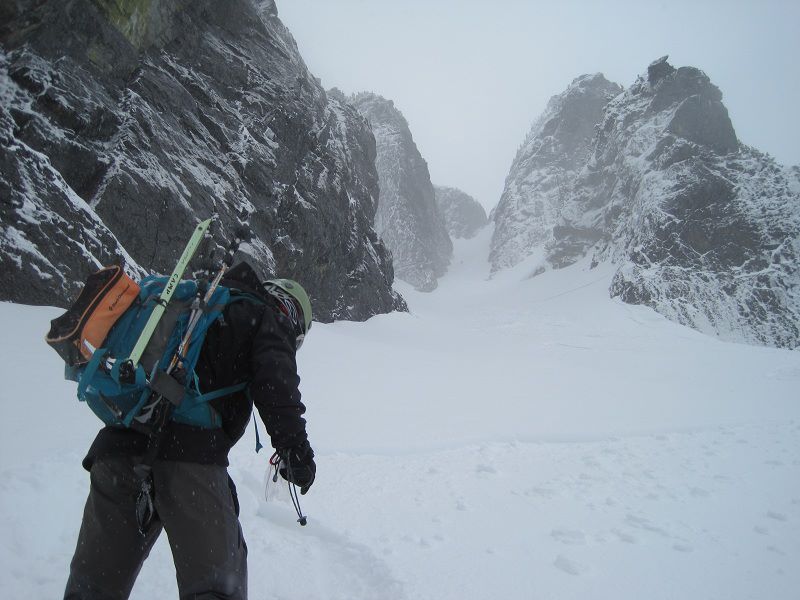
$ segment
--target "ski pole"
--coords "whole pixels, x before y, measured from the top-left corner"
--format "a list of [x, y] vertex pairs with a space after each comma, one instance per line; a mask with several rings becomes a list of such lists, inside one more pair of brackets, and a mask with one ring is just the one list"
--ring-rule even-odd
[[180, 366], [181, 357], [183, 357], [186, 348], [190, 343], [193, 332], [202, 314], [212, 297], [224, 275], [232, 265], [234, 257], [240, 245], [245, 238], [244, 232], [239, 232], [230, 244], [224, 257], [221, 265], [214, 279], [208, 289], [199, 307], [193, 310], [186, 332], [166, 372], [170, 373], [176, 366]]

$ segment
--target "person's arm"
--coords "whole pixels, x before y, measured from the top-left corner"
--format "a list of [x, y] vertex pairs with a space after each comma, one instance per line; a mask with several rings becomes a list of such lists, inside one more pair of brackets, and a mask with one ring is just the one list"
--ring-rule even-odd
[[272, 444], [284, 463], [280, 473], [283, 477], [301, 487], [301, 493], [305, 494], [315, 479], [316, 466], [313, 460], [314, 453], [308, 441], [303, 415], [306, 409], [301, 399], [295, 354], [293, 327], [286, 317], [266, 308], [263, 313], [260, 325], [253, 344], [252, 357], [253, 377], [250, 386], [250, 394], [270, 437]]
[[286, 318], [267, 308], [263, 312], [260, 325], [254, 339], [252, 353], [252, 368], [253, 376], [250, 386], [250, 394], [272, 441], [273, 447], [277, 449], [293, 447], [306, 441], [305, 420], [302, 416], [306, 410], [301, 398], [291, 323]]

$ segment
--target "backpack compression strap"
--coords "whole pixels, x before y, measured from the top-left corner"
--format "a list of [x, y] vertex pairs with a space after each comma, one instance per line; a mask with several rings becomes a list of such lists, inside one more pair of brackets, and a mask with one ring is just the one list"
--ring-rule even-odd
[[[88, 388], [91, 386], [93, 379], [109, 352], [107, 348], [100, 348], [94, 352], [91, 359], [81, 374], [80, 374], [77, 392], [79, 399], [83, 401]], [[136, 373], [135, 386], [146, 386], [146, 378], [143, 369], [138, 369], [134, 372]]]

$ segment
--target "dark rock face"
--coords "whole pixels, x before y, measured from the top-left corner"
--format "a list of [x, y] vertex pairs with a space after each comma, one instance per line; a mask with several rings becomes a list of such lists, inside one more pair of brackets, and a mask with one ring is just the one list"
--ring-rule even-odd
[[649, 202], [624, 213], [630, 224], [613, 232], [608, 248], [598, 248], [597, 260], [608, 254], [617, 255], [620, 266], [609, 291], [629, 303], [648, 305], [671, 319], [728, 340], [791, 348], [800, 347], [800, 178], [797, 172], [777, 165], [774, 160], [750, 148], [742, 147], [740, 151], [725, 156], [702, 154], [659, 171], [665, 189]]
[[551, 234], [545, 245], [546, 259], [539, 269], [566, 267], [589, 255], [594, 263], [611, 261], [618, 266], [609, 294], [632, 304], [646, 304], [669, 318], [726, 340], [794, 348], [800, 346], [800, 177], [797, 167], [785, 169], [760, 152], [739, 144], [718, 90], [703, 72], [689, 66], [675, 69], [661, 58], [630, 88], [606, 105], [588, 159], [569, 183], [569, 196], [549, 223]]
[[458, 189], [449, 187], [435, 186], [435, 197], [438, 210], [442, 215], [448, 232], [451, 238], [473, 238], [479, 230], [485, 226], [488, 222], [485, 210], [479, 202], [469, 195]]
[[648, 66], [648, 81], [652, 87], [660, 80], [675, 73], [675, 68], [668, 63], [668, 56], [666, 55], [653, 62]]
[[514, 266], [551, 239], [553, 228], [571, 192], [571, 183], [590, 155], [596, 125], [600, 122], [605, 105], [622, 91], [621, 87], [606, 80], [602, 74], [582, 76], [574, 80], [564, 93], [551, 98], [545, 111], [533, 126], [519, 150], [510, 170], [502, 197], [492, 216], [496, 224], [491, 246], [490, 259], [493, 271]]
[[349, 98], [352, 105], [369, 120], [375, 136], [377, 151], [376, 164], [380, 180], [380, 198], [375, 218], [375, 229], [392, 252], [396, 276], [423, 291], [431, 291], [437, 287], [437, 279], [446, 272], [452, 253], [452, 243], [448, 235], [442, 216], [436, 206], [434, 190], [426, 163], [420, 154], [414, 142], [406, 120], [392, 102], [372, 93], [362, 93]]
[[374, 140], [367, 124], [351, 106], [328, 96], [308, 71], [271, 0], [247, 0], [182, 2], [87, 0], [68, 2], [19, 0], [9, 8], [0, 31], [4, 51], [0, 65], [0, 127], [4, 150], [0, 159], [0, 188], [3, 192], [1, 248], [3, 300], [64, 305], [90, 269], [121, 254], [134, 270], [169, 272], [198, 219], [216, 216], [216, 239], [220, 243], [243, 223], [255, 234], [241, 252], [266, 277], [277, 275], [299, 279], [310, 293], [318, 320], [360, 319], [406, 306], [392, 289], [393, 271], [389, 254], [372, 227], [379, 193]]

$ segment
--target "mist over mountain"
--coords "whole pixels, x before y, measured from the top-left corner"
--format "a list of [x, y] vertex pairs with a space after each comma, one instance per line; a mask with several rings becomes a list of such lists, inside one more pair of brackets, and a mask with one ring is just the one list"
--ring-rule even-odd
[[2, 195], [0, 245], [0, 298], [17, 302], [65, 305], [91, 269], [123, 257], [132, 272], [170, 272], [196, 222], [215, 215], [216, 242], [223, 245], [239, 226], [248, 225], [255, 237], [241, 251], [264, 277], [277, 275], [299, 279], [312, 295], [317, 319], [364, 319], [375, 314], [405, 308], [404, 300], [392, 289], [393, 271], [389, 253], [372, 228], [379, 193], [373, 135], [353, 107], [328, 96], [304, 64], [291, 35], [278, 18], [273, 0], [245, 0], [160, 3], [102, 0], [68, 2], [20, 0], [2, 6], [0, 69], [0, 191]]
[[535, 122], [518, 151], [507, 177], [504, 191], [493, 215], [496, 227], [491, 246], [490, 259], [494, 271], [516, 265], [523, 260], [536, 248], [550, 241], [553, 233], [553, 226], [559, 218], [569, 195], [573, 181], [590, 156], [596, 127], [608, 102], [622, 91], [622, 87], [606, 80], [602, 73], [577, 77], [564, 92], [551, 98], [544, 112]]
[[[391, 101], [367, 92], [350, 97], [325, 89], [308, 71], [272, 0], [172, 3], [97, 0], [54, 1], [20, 0], [0, 7], [0, 195], [0, 299], [26, 303], [65, 305], [89, 272], [101, 265], [122, 260], [134, 275], [169, 271], [198, 220], [215, 216], [215, 239], [220, 246], [242, 225], [254, 232], [241, 251], [263, 275], [296, 277], [310, 290], [319, 320], [358, 319], [406, 307], [392, 286], [395, 275], [421, 290], [432, 291], [450, 263], [453, 237], [473, 235], [484, 217], [478, 203], [448, 188], [436, 190], [403, 115]], [[673, 68], [664, 56], [626, 90], [599, 74], [579, 76], [563, 93], [553, 97], [519, 149], [496, 210], [490, 260], [494, 272], [528, 261], [531, 275], [581, 262], [613, 262], [617, 271], [608, 293], [630, 303], [647, 305], [671, 319], [728, 340], [795, 348], [800, 344], [800, 168], [779, 166], [771, 157], [740, 143], [718, 88], [696, 67]]]
[[431, 291], [437, 287], [437, 279], [446, 272], [452, 253], [452, 244], [437, 206], [427, 164], [419, 152], [405, 118], [392, 101], [370, 92], [352, 95], [348, 100], [369, 121], [376, 140], [377, 155], [376, 162], [380, 183], [380, 196], [375, 217], [375, 229], [392, 253], [396, 276], [422, 291]]
[[444, 220], [446, 228], [451, 238], [473, 238], [478, 231], [489, 222], [484, 208], [476, 199], [459, 189], [445, 186], [434, 186], [436, 204]]
[[[532, 268], [532, 275], [549, 268], [564, 268], [587, 256], [596, 264], [608, 260], [618, 266], [609, 294], [629, 303], [647, 305], [671, 319], [727, 340], [794, 348], [800, 345], [800, 168], [779, 166], [772, 158], [739, 142], [719, 92], [702, 71], [693, 67], [673, 68], [665, 57], [651, 64], [632, 86], [606, 103], [591, 128], [587, 125], [593, 113], [581, 111], [577, 115], [580, 128], [571, 123], [577, 116], [567, 109], [576, 93], [575, 84], [553, 100], [526, 140], [512, 166], [504, 195], [495, 213], [496, 228], [491, 259], [495, 270], [512, 265], [539, 250], [544, 258]], [[562, 130], [595, 130], [591, 140], [571, 146], [562, 141]], [[580, 77], [576, 82], [598, 80], [597, 75]], [[543, 153], [541, 148], [559, 148], [558, 152]]]

